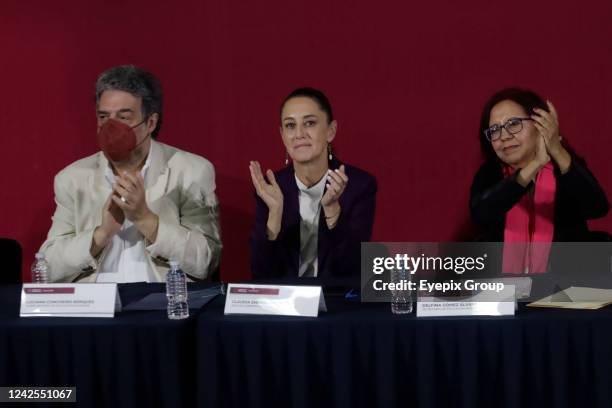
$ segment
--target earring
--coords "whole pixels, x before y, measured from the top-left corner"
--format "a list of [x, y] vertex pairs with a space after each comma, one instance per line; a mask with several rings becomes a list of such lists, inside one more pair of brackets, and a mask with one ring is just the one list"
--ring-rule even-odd
[[287, 166], [289, 163], [289, 159], [287, 151], [285, 154], [285, 165]]
[[328, 154], [328, 158], [330, 162], [333, 158], [332, 153], [332, 148], [331, 143], [328, 143], [327, 148]]

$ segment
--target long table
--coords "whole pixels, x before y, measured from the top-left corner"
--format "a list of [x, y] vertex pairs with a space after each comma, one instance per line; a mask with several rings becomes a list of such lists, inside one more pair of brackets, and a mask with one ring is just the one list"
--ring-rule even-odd
[[[163, 311], [119, 313], [114, 319], [51, 318], [18, 318], [19, 286], [0, 287], [0, 386], [76, 386], [78, 406], [139, 407], [463, 407], [612, 407], [612, 308], [590, 311], [534, 309], [521, 306], [515, 317], [420, 318], [392, 315], [388, 304], [367, 304], [332, 296], [326, 298], [329, 311], [316, 318], [257, 316], [224, 316], [223, 311], [224, 298], [219, 297], [183, 321], [169, 321]], [[121, 287], [122, 299], [139, 297], [151, 291], [163, 291], [163, 285], [130, 284]]]

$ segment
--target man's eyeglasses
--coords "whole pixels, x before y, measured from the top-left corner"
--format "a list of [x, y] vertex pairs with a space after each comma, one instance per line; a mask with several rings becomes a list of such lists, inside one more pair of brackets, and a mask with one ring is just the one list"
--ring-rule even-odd
[[506, 129], [508, 133], [513, 135], [519, 132], [523, 129], [523, 121], [528, 120], [534, 120], [526, 117], [514, 117], [509, 119], [502, 125], [496, 124], [485, 130], [484, 133], [485, 136], [489, 142], [493, 142], [497, 140], [501, 137], [502, 129]]

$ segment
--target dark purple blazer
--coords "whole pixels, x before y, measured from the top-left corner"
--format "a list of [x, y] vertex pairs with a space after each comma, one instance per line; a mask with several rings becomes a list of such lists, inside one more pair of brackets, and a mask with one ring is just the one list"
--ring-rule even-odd
[[[345, 190], [339, 199], [341, 213], [336, 226], [332, 230], [328, 229], [323, 210], [320, 215], [318, 235], [318, 278], [341, 278], [345, 277], [360, 278], [360, 243], [370, 241], [374, 218], [377, 187], [376, 179], [366, 172], [355, 167], [345, 164], [346, 173], [349, 180]], [[274, 242], [267, 239], [266, 230], [268, 211], [266, 204], [256, 195], [256, 208], [255, 221], [250, 237], [252, 278], [297, 278], [299, 269], [300, 227], [299, 200], [299, 192], [295, 179], [293, 165], [288, 166], [274, 174], [284, 196], [283, 214], [279, 236]], [[330, 164], [330, 169], [338, 169], [342, 163], [334, 159]]]

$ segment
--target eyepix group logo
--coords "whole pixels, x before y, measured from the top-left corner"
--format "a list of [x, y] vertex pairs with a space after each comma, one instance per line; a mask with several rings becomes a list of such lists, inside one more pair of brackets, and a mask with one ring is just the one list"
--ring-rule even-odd
[[418, 271], [453, 271], [460, 276], [467, 271], [482, 271], [486, 265], [487, 254], [486, 253], [481, 256], [476, 257], [426, 256], [424, 253], [419, 256], [411, 256], [407, 254], [397, 254], [393, 257], [373, 257], [372, 273], [379, 275], [386, 271], [397, 270], [404, 270], [414, 274]]

